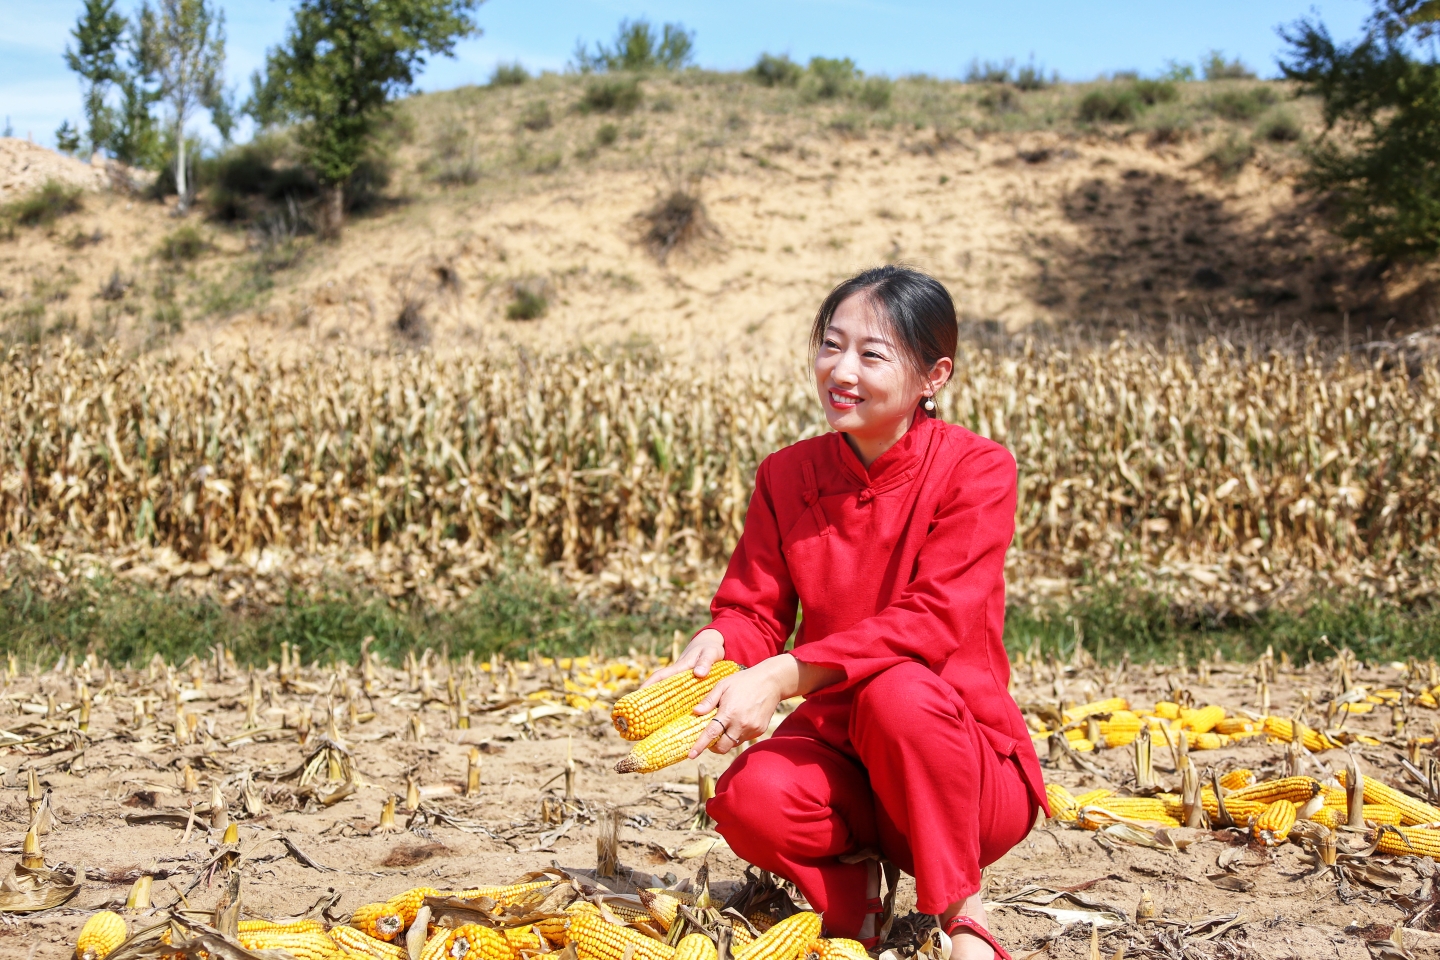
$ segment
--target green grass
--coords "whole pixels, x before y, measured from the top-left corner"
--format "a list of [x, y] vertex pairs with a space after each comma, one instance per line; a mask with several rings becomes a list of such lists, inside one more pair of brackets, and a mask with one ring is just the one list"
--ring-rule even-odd
[[49, 226], [63, 216], [82, 210], [82, 190], [51, 179], [38, 189], [0, 208], [0, 219], [22, 226]]
[[[282, 640], [297, 646], [306, 661], [357, 660], [363, 637], [375, 636], [374, 652], [396, 663], [408, 649], [447, 647], [452, 656], [498, 652], [521, 657], [534, 650], [551, 655], [667, 648], [676, 629], [687, 635], [702, 624], [702, 615], [658, 607], [629, 609], [585, 602], [546, 579], [518, 573], [497, 576], [451, 610], [391, 603], [378, 596], [339, 589], [316, 596], [296, 591], [277, 606], [227, 609], [212, 600], [141, 588], [113, 580], [84, 581], [60, 596], [47, 598], [23, 575], [0, 594], [0, 653], [15, 653], [22, 662], [45, 664], [66, 652], [81, 655], [92, 650], [116, 663], [140, 664], [157, 653], [175, 663], [225, 642], [241, 663], [260, 664], [277, 659]], [[1031, 652], [1070, 660], [1078, 633], [1087, 652], [1101, 662], [1175, 662], [1182, 653], [1189, 664], [1218, 650], [1225, 658], [1251, 660], [1269, 647], [1299, 662], [1327, 659], [1346, 646], [1367, 662], [1434, 656], [1440, 643], [1440, 610], [1367, 600], [1322, 601], [1299, 611], [1269, 611], [1250, 618], [1218, 622], [1178, 613], [1163, 597], [1147, 591], [1104, 588], [1069, 606], [1037, 611], [1010, 610], [1005, 640], [1012, 655]]]
[[613, 609], [583, 602], [544, 579], [520, 574], [496, 577], [449, 611], [389, 603], [377, 596], [337, 589], [316, 597], [295, 591], [278, 606], [228, 610], [213, 600], [141, 588], [114, 581], [93, 581], [55, 597], [45, 598], [32, 579], [21, 577], [0, 594], [0, 653], [14, 653], [24, 663], [50, 662], [66, 651], [80, 656], [92, 650], [113, 662], [138, 664], [158, 653], [174, 663], [212, 649], [223, 641], [241, 663], [261, 664], [278, 658], [282, 640], [298, 646], [305, 661], [358, 660], [361, 640], [374, 635], [373, 651], [398, 664], [406, 649], [447, 646], [452, 655], [503, 653], [522, 656], [534, 649], [546, 654], [573, 654], [592, 650], [667, 649], [674, 630], [688, 627], [691, 621], [664, 609]]

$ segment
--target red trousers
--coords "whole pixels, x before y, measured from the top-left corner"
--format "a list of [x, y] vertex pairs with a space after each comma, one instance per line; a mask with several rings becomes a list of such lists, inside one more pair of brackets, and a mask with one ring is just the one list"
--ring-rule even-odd
[[919, 912], [934, 914], [980, 890], [980, 869], [998, 859], [1028, 834], [1039, 810], [1014, 757], [999, 757], [957, 692], [920, 663], [898, 665], [841, 694], [808, 698], [769, 738], [744, 751], [719, 780], [706, 809], [737, 856], [795, 883], [834, 936], [855, 937], [863, 923], [869, 867], [863, 863], [842, 863], [840, 857], [868, 849], [878, 851], [916, 879]]

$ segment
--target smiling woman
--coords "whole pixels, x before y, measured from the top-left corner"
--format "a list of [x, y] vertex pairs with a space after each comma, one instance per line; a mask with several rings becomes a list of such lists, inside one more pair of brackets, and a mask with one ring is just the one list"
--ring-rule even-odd
[[881, 876], [894, 891], [895, 866], [915, 876], [919, 910], [941, 918], [941, 956], [967, 960], [1006, 955], [989, 931], [979, 894], [980, 871], [1022, 840], [1046, 803], [1041, 772], [1022, 717], [1008, 692], [1009, 662], [1003, 646], [1005, 554], [1014, 532], [1017, 466], [1004, 447], [934, 417], [932, 397], [951, 377], [958, 334], [954, 303], [941, 283], [914, 270], [892, 266], [866, 271], [837, 286], [818, 310], [812, 337], [817, 392], [833, 432], [782, 449], [760, 464], [742, 536], [711, 607], [712, 617], [674, 664], [649, 678], [647, 685], [688, 669], [703, 679], [718, 660], [729, 659], [750, 668], [719, 681], [694, 712], [717, 711], [690, 753], [724, 752], [765, 735], [780, 699], [806, 697], [769, 738], [745, 750], [720, 780], [707, 810], [738, 856], [796, 883], [833, 935], [876, 942], [885, 924]]

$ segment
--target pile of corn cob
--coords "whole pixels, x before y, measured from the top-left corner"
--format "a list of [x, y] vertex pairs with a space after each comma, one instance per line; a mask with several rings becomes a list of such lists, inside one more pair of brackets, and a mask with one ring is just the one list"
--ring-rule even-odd
[[[1267, 846], [1285, 842], [1297, 821], [1309, 821], [1328, 829], [1361, 822], [1377, 831], [1378, 851], [1395, 855], [1416, 854], [1440, 858], [1440, 809], [1368, 776], [1362, 776], [1363, 789], [1352, 796], [1346, 789], [1346, 772], [1337, 775], [1338, 784], [1328, 785], [1307, 776], [1293, 776], [1258, 782], [1250, 770], [1236, 769], [1218, 778], [1219, 794], [1209, 785], [1201, 787], [1199, 800], [1211, 823], [1228, 823], [1248, 829], [1256, 842]], [[1180, 827], [1185, 821], [1185, 804], [1181, 794], [1161, 793], [1151, 796], [1118, 796], [1104, 788], [1073, 795], [1064, 787], [1051, 782], [1046, 788], [1054, 819], [1094, 831], [1119, 821], [1159, 827]], [[1361, 808], [1352, 817], [1352, 807], [1358, 802]]]
[[611, 711], [614, 728], [628, 741], [638, 741], [629, 753], [616, 764], [619, 773], [649, 773], [683, 760], [716, 714], [715, 710], [698, 716], [692, 711], [721, 680], [736, 673], [740, 668], [734, 661], [722, 660], [713, 664], [705, 678], [697, 680], [692, 671], [685, 670], [660, 682], [625, 695], [617, 701]]
[[[1269, 715], [1229, 714], [1223, 706], [1213, 704], [1191, 709], [1171, 701], [1157, 701], [1151, 710], [1132, 710], [1127, 699], [1116, 697], [1064, 709], [1062, 725], [1031, 717], [1032, 738], [1042, 750], [1049, 737], [1062, 732], [1070, 748], [1078, 753], [1131, 745], [1145, 726], [1153, 736], [1175, 748], [1183, 737], [1189, 750], [1216, 750], [1246, 738], [1264, 736], [1287, 743], [1294, 739], [1296, 723], [1287, 718]], [[1362, 734], [1346, 734], [1343, 739], [1334, 734], [1300, 725], [1303, 745], [1312, 752], [1338, 747], [1351, 741], [1375, 746], [1380, 741]], [[1378, 705], [1399, 703], [1400, 691], [1381, 690], [1359, 701], [1339, 705], [1338, 712], [1359, 714], [1371, 711]], [[1417, 695], [1411, 702], [1433, 708], [1435, 701], [1427, 692], [1428, 704]]]
[[[533, 960], [573, 946], [580, 960], [718, 960], [718, 943], [723, 937], [734, 960], [867, 960], [864, 948], [856, 941], [821, 937], [821, 917], [802, 910], [782, 918], [760, 910], [742, 917], [729, 910], [709, 927], [695, 927], [700, 898], [687, 892], [661, 888], [640, 891], [641, 908], [612, 902], [602, 895], [587, 898], [566, 882], [546, 879], [452, 892], [422, 887], [355, 910], [347, 923], [329, 927], [313, 918], [284, 923], [255, 920], [240, 921], [234, 939], [244, 950], [282, 950], [299, 960], [410, 960], [407, 945], [422, 935], [421, 960]], [[76, 946], [77, 960], [102, 960], [126, 941], [127, 921], [115, 912], [103, 911], [92, 916], [83, 927]], [[145, 931], [165, 945], [172, 943], [170, 929]]]

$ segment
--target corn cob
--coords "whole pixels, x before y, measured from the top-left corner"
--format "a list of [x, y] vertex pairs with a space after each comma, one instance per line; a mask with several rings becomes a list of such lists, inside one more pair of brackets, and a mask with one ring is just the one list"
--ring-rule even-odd
[[125, 920], [119, 915], [111, 911], [100, 911], [88, 918], [81, 930], [77, 940], [75, 955], [79, 960], [102, 960], [126, 939], [127, 931]]
[[1155, 716], [1171, 720], [1178, 719], [1180, 712], [1180, 708], [1177, 703], [1166, 701], [1160, 701], [1155, 704], [1153, 712]]
[[369, 937], [383, 941], [391, 941], [404, 930], [406, 925], [388, 902], [366, 904], [356, 908], [350, 919], [349, 924]]
[[1368, 702], [1354, 702], [1341, 704], [1338, 709], [1339, 711], [1357, 715], [1370, 713], [1375, 709], [1375, 703]]
[[757, 910], [746, 914], [746, 919], [757, 932], [763, 933], [775, 925], [779, 921], [770, 913], [765, 911]]
[[1298, 807], [1306, 802], [1320, 790], [1319, 782], [1310, 777], [1296, 776], [1261, 782], [1235, 791], [1226, 797], [1227, 805], [1234, 801], [1244, 800], [1271, 803], [1280, 799], [1287, 799]]
[[[1364, 800], [1366, 804], [1382, 804], [1394, 807], [1401, 812], [1403, 824], [1410, 825], [1440, 823], [1440, 809], [1400, 791], [1368, 776], [1364, 776], [1363, 781]], [[1343, 785], [1346, 781], [1345, 771], [1341, 770], [1337, 777]]]
[[1223, 707], [1216, 705], [1211, 705], [1195, 710], [1181, 710], [1180, 717], [1182, 727], [1197, 734], [1202, 734], [1213, 730], [1218, 723], [1225, 718], [1225, 711]]
[[1377, 849], [1383, 853], [1393, 855], [1421, 855], [1440, 860], [1440, 830], [1416, 827], [1399, 826], [1392, 829], [1381, 830], [1378, 839]]
[[645, 909], [638, 909], [623, 903], [611, 902], [606, 902], [604, 908], [616, 917], [628, 924], [641, 922], [649, 924], [653, 921], [651, 915]]
[[549, 917], [536, 922], [535, 927], [548, 943], [557, 947], [563, 947], [569, 942], [569, 934], [570, 916], [563, 916]]
[[618, 773], [638, 772], [650, 773], [687, 758], [690, 749], [716, 715], [716, 710], [699, 717], [687, 713], [678, 717], [636, 744], [628, 754], [617, 763], [615, 768]]
[[1241, 717], [1226, 717], [1218, 722], [1213, 728], [1215, 732], [1234, 737], [1257, 735], [1263, 733], [1263, 725]]
[[[1263, 721], [1264, 732], [1273, 737], [1284, 742], [1291, 742], [1294, 738], [1294, 724], [1290, 719], [1268, 716]], [[1302, 743], [1309, 752], [1317, 752], [1339, 746], [1336, 742], [1312, 729], [1305, 727], [1303, 732]]]
[[716, 945], [708, 936], [698, 933], [691, 933], [682, 938], [676, 948], [675, 960], [717, 960], [718, 956]]
[[329, 930], [329, 935], [345, 955], [347, 960], [409, 960], [408, 952], [398, 945], [375, 939], [350, 926], [339, 925]]
[[755, 939], [747, 927], [742, 924], [737, 924], [732, 921], [730, 925], [732, 932], [731, 948], [732, 956], [736, 956], [738, 952], [752, 943]]
[[554, 881], [542, 880], [516, 884], [475, 888], [430, 894], [436, 896], [464, 900], [472, 900], [487, 898], [495, 901], [500, 906], [511, 906], [533, 892], [551, 885]]
[[1064, 717], [1067, 722], [1074, 722], [1094, 714], [1111, 713], [1118, 711], [1128, 711], [1129, 705], [1125, 699], [1118, 697], [1110, 698], [1073, 707], [1064, 711]]
[[[1268, 804], [1256, 801], [1238, 800], [1232, 800], [1230, 796], [1225, 796], [1225, 803], [1226, 811], [1237, 824], [1243, 826], [1249, 823], [1262, 812]], [[1212, 818], [1219, 816], [1219, 805], [1213, 792], [1206, 790], [1201, 795], [1202, 806]]]
[[641, 901], [649, 915], [660, 927], [662, 931], [668, 932], [676, 917], [681, 901], [667, 893], [656, 893], [646, 889], [641, 889], [638, 894]]
[[1324, 806], [1314, 812], [1306, 819], [1334, 830], [1346, 824], [1348, 819], [1345, 811], [1328, 806]]
[[1109, 825], [1117, 819], [1129, 820], [1169, 827], [1176, 827], [1181, 825], [1180, 821], [1164, 812], [1163, 805], [1155, 807], [1112, 809], [1108, 806], [1093, 805], [1081, 808], [1076, 821], [1077, 825], [1086, 830], [1097, 830]]
[[868, 952], [860, 942], [852, 939], [834, 938], [818, 938], [808, 945], [804, 954], [804, 960], [869, 960]]
[[1074, 796], [1073, 801], [1078, 806], [1093, 804], [1102, 799], [1111, 796], [1113, 791], [1102, 788], [1097, 788]]
[[697, 679], [691, 671], [683, 671], [653, 685], [626, 695], [617, 700], [612, 710], [612, 722], [615, 728], [625, 739], [633, 741], [643, 740], [677, 718], [690, 715], [694, 707], [723, 679], [737, 672], [741, 668], [734, 661], [722, 660], [714, 663], [705, 678]]
[[1207, 731], [1195, 734], [1190, 740], [1189, 745], [1191, 749], [1202, 750], [1218, 749], [1228, 744], [1230, 740], [1229, 736]]
[[632, 960], [674, 960], [675, 949], [632, 928], [612, 923], [599, 916], [583, 913], [571, 917], [570, 940], [576, 947], [579, 960], [622, 960], [629, 951]]
[[1297, 806], [1291, 800], [1281, 798], [1271, 802], [1253, 822], [1251, 826], [1252, 837], [1258, 842], [1267, 846], [1281, 844], [1286, 840], [1297, 819]]
[[795, 914], [776, 924], [736, 954], [736, 960], [799, 960], [808, 945], [819, 937], [822, 925], [821, 916], [807, 911]]
[[238, 932], [243, 933], [266, 931], [297, 933], [310, 932], [325, 932], [325, 925], [317, 919], [304, 919], [281, 924], [271, 921], [256, 919], [238, 921]]
[[237, 938], [242, 946], [249, 950], [284, 950], [297, 960], [338, 960], [341, 948], [326, 933], [313, 931], [299, 932], [290, 932], [270, 930], [260, 930], [240, 933]]
[[1220, 778], [1220, 784], [1226, 791], [1234, 791], [1252, 785], [1256, 782], [1256, 777], [1252, 770], [1239, 768], [1228, 772]]
[[1362, 805], [1362, 815], [1364, 820], [1380, 824], [1399, 825], [1404, 824], [1404, 812], [1390, 804], [1371, 804], [1367, 803]]
[[1078, 807], [1075, 803], [1075, 799], [1066, 788], [1059, 784], [1047, 783], [1045, 788], [1053, 819], [1064, 822], [1074, 822], [1078, 813]]
[[[477, 924], [465, 924], [450, 931], [437, 931], [436, 937], [446, 934], [440, 956], [444, 960], [513, 960], [517, 955], [512, 946], [499, 931]], [[433, 937], [426, 942], [425, 950], [429, 950]]]
[[530, 954], [547, 952], [547, 945], [536, 928], [532, 925], [525, 925], [520, 927], [506, 928], [500, 931], [515, 956], [520, 956], [522, 951]]

